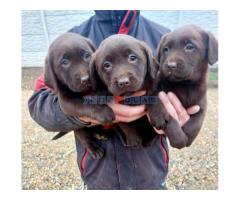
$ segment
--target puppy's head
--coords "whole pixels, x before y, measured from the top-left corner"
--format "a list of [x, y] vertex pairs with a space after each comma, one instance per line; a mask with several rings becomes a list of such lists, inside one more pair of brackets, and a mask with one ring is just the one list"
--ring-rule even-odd
[[89, 68], [89, 64], [91, 56], [95, 50], [94, 46], [92, 45], [91, 41], [86, 38], [74, 33], [65, 33], [57, 38], [50, 46], [49, 49], [48, 54], [45, 61], [45, 82], [48, 86], [52, 88], [55, 93], [57, 93], [61, 85], [65, 86], [70, 90], [74, 92], [82, 92], [87, 91], [90, 87]]
[[142, 88], [147, 77], [151, 79], [155, 77], [157, 71], [158, 66], [153, 57], [152, 51], [145, 43], [138, 40], [130, 36], [126, 35], [113, 35], [104, 40], [94, 54], [91, 60], [90, 65], [90, 72], [91, 82], [95, 89], [102, 86], [107, 88], [106, 89], [114, 95], [120, 95], [129, 94], [136, 91], [140, 90]]
[[163, 36], [159, 44], [157, 52], [157, 59], [160, 63], [161, 75], [169, 81], [185, 81], [183, 80], [197, 81], [203, 77], [207, 70], [208, 63], [212, 65], [213, 64], [218, 61], [218, 43], [215, 37], [210, 33], [203, 30], [196, 26], [192, 25], [188, 25], [178, 29]]

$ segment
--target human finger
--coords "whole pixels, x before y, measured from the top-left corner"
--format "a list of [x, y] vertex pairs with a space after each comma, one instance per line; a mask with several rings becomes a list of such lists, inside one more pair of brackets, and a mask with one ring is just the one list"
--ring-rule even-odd
[[159, 97], [164, 106], [167, 111], [172, 117], [178, 121], [179, 121], [177, 113], [174, 107], [169, 100], [167, 94], [165, 92], [161, 91], [160, 93], [159, 91]]
[[131, 117], [136, 116], [143, 113], [145, 111], [146, 107], [145, 105], [130, 106], [117, 103], [114, 101], [108, 104], [112, 109], [115, 114], [116, 115], [120, 115], [126, 117]]
[[189, 108], [187, 108], [187, 113], [190, 115], [196, 114], [198, 111], [199, 113], [200, 107], [199, 105], [195, 105]]

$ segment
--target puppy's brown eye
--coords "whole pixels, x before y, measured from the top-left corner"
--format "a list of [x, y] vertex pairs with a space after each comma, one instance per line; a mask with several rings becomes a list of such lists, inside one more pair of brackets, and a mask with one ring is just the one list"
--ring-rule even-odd
[[136, 62], [137, 60], [137, 56], [133, 54], [130, 54], [128, 57], [128, 61], [131, 62]]
[[88, 52], [85, 52], [83, 56], [84, 61], [88, 62], [90, 60], [91, 56], [92, 55]]
[[189, 52], [195, 50], [195, 46], [191, 43], [187, 43], [184, 48], [186, 52], [187, 51]]
[[109, 70], [112, 68], [112, 63], [108, 61], [105, 61], [103, 64], [104, 69]]
[[167, 46], [163, 48], [163, 53], [168, 53], [169, 51], [169, 46], [168, 48]]
[[61, 65], [68, 65], [70, 62], [70, 60], [65, 58], [64, 57], [61, 61]]

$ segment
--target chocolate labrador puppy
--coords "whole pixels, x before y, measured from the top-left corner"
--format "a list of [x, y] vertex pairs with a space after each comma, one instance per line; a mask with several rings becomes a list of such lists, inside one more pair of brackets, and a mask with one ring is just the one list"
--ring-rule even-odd
[[218, 61], [218, 43], [215, 37], [211, 33], [207, 32], [196, 26], [192, 25], [188, 25], [178, 29], [163, 36], [159, 44], [157, 52], [157, 59], [160, 64], [160, 72], [158, 78], [159, 82], [157, 84], [157, 92], [162, 91], [175, 93], [182, 103], [183, 107], [187, 108], [194, 105], [200, 105], [200, 110], [197, 114], [191, 115], [190, 119], [184, 126], [180, 127], [177, 121], [169, 115], [160, 100], [157, 104], [150, 106], [150, 120], [153, 126], [154, 126], [158, 129], [163, 129], [169, 139], [171, 145], [179, 149], [191, 145], [191, 144], [198, 134], [202, 125], [206, 109], [207, 73], [209, 64], [211, 65]]
[[[158, 70], [158, 66], [150, 48], [144, 43], [130, 36], [118, 34], [109, 37], [102, 42], [99, 47], [93, 55], [90, 64], [90, 78], [94, 90], [108, 91], [108, 95], [119, 96], [129, 96], [135, 92], [141, 90], [150, 90], [153, 81]], [[140, 119], [129, 123], [122, 123], [114, 124], [114, 128], [119, 134], [125, 146], [139, 146], [146, 145], [157, 135], [146, 117]], [[126, 101], [122, 102], [126, 104]]]
[[[53, 91], [58, 97], [60, 106], [63, 112], [68, 115], [81, 117], [82, 116], [89, 117], [99, 121], [102, 123], [110, 123], [114, 120], [115, 116], [111, 108], [106, 105], [101, 105], [97, 104], [93, 105], [84, 104], [83, 100], [83, 96], [91, 93], [91, 85], [89, 77], [89, 64], [91, 56], [95, 50], [95, 48], [89, 39], [86, 38], [74, 33], [65, 33], [57, 38], [50, 46], [45, 62], [45, 82]], [[90, 134], [94, 128], [82, 128], [84, 129], [75, 130], [75, 134], [82, 144], [89, 149], [95, 159], [103, 156], [103, 150], [94, 140], [93, 134]], [[52, 139], [56, 139], [66, 134], [61, 132]]]

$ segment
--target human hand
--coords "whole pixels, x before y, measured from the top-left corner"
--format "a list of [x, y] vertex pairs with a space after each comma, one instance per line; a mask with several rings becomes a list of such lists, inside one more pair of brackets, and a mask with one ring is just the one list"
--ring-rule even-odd
[[[112, 109], [115, 114], [115, 119], [117, 119], [113, 122], [123, 122], [128, 123], [136, 120], [140, 118], [146, 114], [146, 106], [144, 105], [132, 106], [124, 105], [119, 103], [114, 100], [107, 105], [112, 108]], [[137, 91], [139, 92], [135, 92], [132, 96], [142, 96], [147, 93], [145, 92], [147, 91]]]
[[[115, 114], [115, 119], [114, 123], [119, 122], [123, 122], [127, 123], [138, 119], [145, 115], [146, 113], [145, 108], [146, 110], [146, 106], [145, 105], [131, 106], [125, 105], [118, 103], [114, 98], [108, 105], [113, 111]], [[97, 125], [101, 124], [99, 121], [92, 119], [88, 117], [79, 117], [80, 120], [91, 123], [91, 125]], [[139, 91], [135, 93], [131, 96], [142, 96], [147, 93], [145, 92], [147, 91]], [[124, 99], [123, 97], [122, 101]]]
[[[175, 119], [176, 119], [181, 127], [190, 119], [190, 115], [192, 115], [200, 111], [200, 107], [199, 105], [195, 105], [190, 107], [186, 109], [183, 107], [180, 101], [177, 96], [174, 93], [170, 92], [166, 93], [162, 91], [160, 92], [159, 93], [159, 97], [168, 113]], [[160, 134], [164, 134], [163, 130], [159, 130], [155, 129], [156, 132]]]

